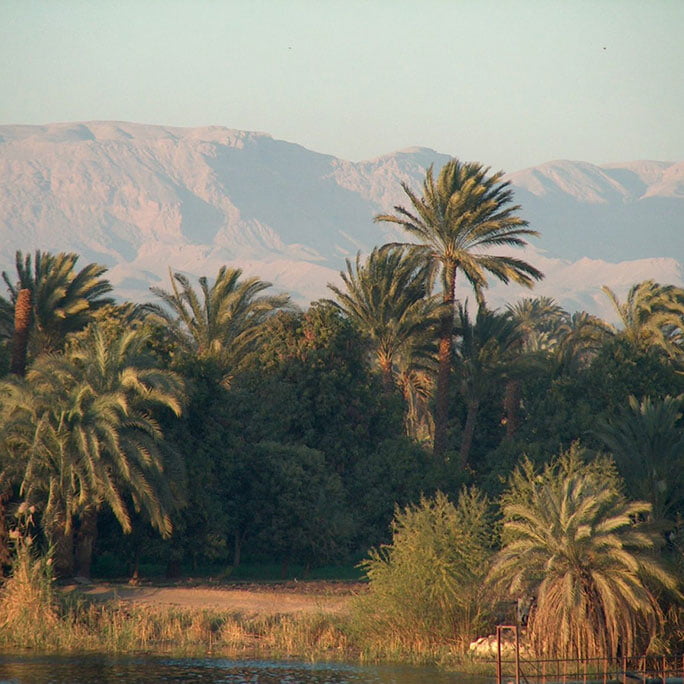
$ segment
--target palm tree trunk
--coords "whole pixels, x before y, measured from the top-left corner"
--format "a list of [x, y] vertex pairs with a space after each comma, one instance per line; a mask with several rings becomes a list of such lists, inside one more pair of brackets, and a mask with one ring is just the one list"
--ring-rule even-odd
[[67, 532], [64, 525], [56, 525], [49, 535], [50, 540], [54, 555], [55, 575], [59, 578], [67, 578], [74, 576], [74, 535], [71, 529]]
[[97, 519], [98, 513], [96, 508], [89, 508], [81, 515], [80, 527], [76, 537], [75, 561], [76, 567], [76, 574], [81, 577], [90, 578], [91, 572], [93, 546], [97, 536]]
[[11, 489], [0, 490], [0, 579], [3, 575], [3, 566], [9, 565], [11, 557], [10, 553], [9, 532], [7, 525], [7, 509], [6, 504], [11, 497]]
[[444, 276], [445, 287], [443, 301], [447, 306], [441, 320], [438, 354], [438, 369], [436, 389], [435, 428], [433, 454], [436, 458], [444, 459], [447, 451], [447, 432], [449, 395], [453, 349], [453, 326], [456, 268], [454, 264], [449, 263], [444, 266], [445, 271]]
[[391, 394], [394, 389], [394, 382], [392, 368], [392, 359], [384, 354], [379, 355], [378, 362], [381, 371], [384, 390], [386, 394]]
[[519, 416], [521, 383], [517, 380], [509, 380], [506, 384], [504, 398], [504, 410], [506, 433], [506, 439], [509, 440], [513, 438], [518, 428], [519, 420]]
[[460, 456], [461, 467], [463, 468], [467, 467], [469, 455], [472, 445], [479, 408], [479, 401], [475, 401], [468, 404], [468, 410], [461, 443]]
[[32, 293], [30, 289], [25, 288], [18, 291], [15, 306], [14, 329], [13, 335], [12, 352], [10, 371], [14, 374], [24, 377], [26, 370], [26, 363], [32, 311]]

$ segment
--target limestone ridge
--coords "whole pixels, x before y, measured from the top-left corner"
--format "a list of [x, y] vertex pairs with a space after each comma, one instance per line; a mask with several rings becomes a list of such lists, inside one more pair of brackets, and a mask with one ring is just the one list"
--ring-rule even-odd
[[[148, 285], [166, 281], [169, 267], [194, 275], [213, 275], [223, 263], [236, 265], [292, 293], [301, 303], [326, 295], [326, 283], [335, 279], [346, 258], [404, 236], [388, 224], [373, 224], [372, 216], [406, 203], [400, 181], [418, 188], [428, 165], [442, 166], [450, 157], [425, 148], [411, 148], [368, 161], [351, 162], [320, 154], [264, 134], [217, 127], [182, 128], [115, 122], [92, 122], [0, 127], [0, 267], [11, 267], [16, 249], [80, 252], [83, 260], [106, 264], [118, 296], [140, 300], [149, 299]], [[525, 216], [542, 234], [526, 257], [548, 274], [538, 291], [556, 297], [566, 306], [598, 311], [598, 288], [604, 283], [620, 290], [643, 276], [681, 284], [684, 251], [684, 162], [638, 162], [597, 166], [584, 162], [557, 161], [509, 174]], [[514, 292], [493, 288], [492, 303], [510, 300]]]

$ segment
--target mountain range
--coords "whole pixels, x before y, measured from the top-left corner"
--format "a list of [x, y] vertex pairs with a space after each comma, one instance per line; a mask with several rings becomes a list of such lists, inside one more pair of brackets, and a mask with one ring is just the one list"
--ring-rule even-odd
[[[391, 212], [395, 205], [409, 205], [400, 183], [404, 182], [419, 191], [427, 167], [440, 168], [451, 156], [418, 146], [366, 161], [350, 162], [263, 134], [217, 127], [183, 128], [116, 122], [90, 122], [24, 126], [0, 126], [0, 269], [12, 270], [15, 250], [76, 251], [83, 265], [93, 260], [106, 265], [117, 296], [139, 301], [152, 299], [149, 285], [169, 286], [168, 269], [211, 278], [222, 264], [241, 267], [246, 275], [256, 275], [291, 293], [300, 304], [329, 294], [326, 284], [338, 280], [346, 259], [389, 241], [403, 241], [407, 238], [397, 226], [372, 223], [375, 214]], [[554, 161], [508, 174], [521, 214], [542, 235], [517, 254], [547, 274], [532, 293], [554, 297], [569, 310], [583, 309], [611, 318], [610, 309], [600, 287], [605, 283], [623, 295], [631, 284], [651, 277], [662, 283], [684, 284], [684, 162], [642, 161], [598, 165], [577, 161]], [[496, 307], [528, 293], [517, 287], [493, 285], [487, 299]], [[465, 286], [458, 295], [468, 296]]]

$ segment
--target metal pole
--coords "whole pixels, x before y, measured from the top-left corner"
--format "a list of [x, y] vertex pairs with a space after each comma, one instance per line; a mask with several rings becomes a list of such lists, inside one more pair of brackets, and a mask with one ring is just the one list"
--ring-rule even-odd
[[497, 684], [502, 684], [502, 674], [501, 651], [501, 626], [497, 624]]

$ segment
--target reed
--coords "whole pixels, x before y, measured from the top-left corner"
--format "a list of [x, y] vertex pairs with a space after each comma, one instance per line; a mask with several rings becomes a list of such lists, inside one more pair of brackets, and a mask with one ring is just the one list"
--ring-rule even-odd
[[311, 660], [392, 661], [418, 664], [437, 663], [444, 667], [466, 671], [471, 667], [454, 641], [436, 639], [421, 630], [389, 629], [378, 630], [377, 617], [366, 614], [368, 603], [361, 600], [350, 614], [305, 614], [256, 615], [195, 609], [181, 609], [169, 606], [143, 606], [114, 601], [103, 603], [90, 601], [75, 593], [64, 594], [55, 589], [50, 561], [33, 555], [29, 547], [18, 547], [12, 575], [0, 589], [0, 649], [9, 650], [30, 648], [38, 651], [121, 653], [144, 652], [266, 658], [293, 657]]

